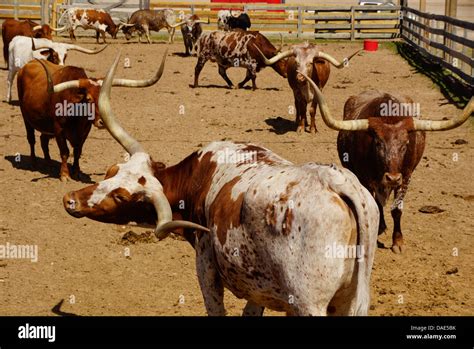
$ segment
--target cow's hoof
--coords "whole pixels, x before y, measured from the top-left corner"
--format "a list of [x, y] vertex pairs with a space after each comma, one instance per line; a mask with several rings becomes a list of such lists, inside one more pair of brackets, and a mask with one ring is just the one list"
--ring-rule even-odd
[[61, 175], [60, 177], [60, 181], [63, 182], [67, 182], [71, 180], [71, 178], [67, 175]]
[[399, 254], [403, 253], [404, 249], [403, 245], [393, 245], [391, 248], [392, 252], [396, 254]]
[[385, 247], [384, 243], [377, 240], [377, 247], [380, 248], [385, 248]]
[[312, 134], [316, 134], [318, 132], [316, 128], [310, 128], [309, 132]]
[[304, 131], [304, 127], [302, 126], [300, 126], [298, 127], [296, 132], [300, 134], [302, 134]]

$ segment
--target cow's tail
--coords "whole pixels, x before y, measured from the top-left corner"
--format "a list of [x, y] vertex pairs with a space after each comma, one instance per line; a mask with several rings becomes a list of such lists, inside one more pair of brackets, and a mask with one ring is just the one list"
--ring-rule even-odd
[[358, 244], [363, 255], [355, 259], [357, 274], [357, 284], [356, 297], [352, 315], [367, 315], [370, 305], [370, 279], [376, 248], [376, 243], [378, 234], [379, 218], [379, 209], [373, 197], [366, 188], [362, 185], [354, 174], [348, 170], [334, 165], [327, 165], [323, 166], [319, 165], [307, 164], [313, 169], [317, 169], [320, 175], [321, 181], [326, 183], [326, 185], [348, 203], [356, 218], [358, 229]]

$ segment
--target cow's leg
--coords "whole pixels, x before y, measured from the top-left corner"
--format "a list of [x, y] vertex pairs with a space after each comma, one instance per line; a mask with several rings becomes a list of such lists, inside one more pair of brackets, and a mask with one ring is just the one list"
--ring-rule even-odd
[[403, 205], [403, 201], [407, 191], [408, 183], [403, 182], [400, 188], [395, 189], [395, 199], [392, 205], [391, 209], [391, 213], [393, 220], [394, 224], [392, 238], [392, 245], [391, 250], [395, 253], [399, 253], [403, 252], [404, 248], [403, 237], [401, 229], [401, 220]]
[[204, 56], [200, 56], [198, 59], [195, 69], [194, 84], [189, 86], [196, 88], [198, 85], [198, 81], [200, 73], [208, 59]]
[[44, 155], [44, 159], [48, 161], [50, 161], [51, 160], [49, 152], [49, 144], [50, 136], [43, 134], [40, 135], [41, 147]]
[[103, 43], [106, 44], [106, 32], [105, 31], [101, 31], [102, 39], [103, 39]]
[[384, 217], [384, 208], [382, 204], [381, 204], [379, 200], [376, 200], [376, 201], [379, 211], [380, 214], [378, 235], [380, 235], [385, 232], [386, 228], [387, 228], [386, 223]]
[[222, 281], [216, 266], [214, 251], [212, 247], [210, 234], [203, 234], [196, 243], [196, 266], [198, 279], [203, 296], [207, 312], [209, 316], [225, 316], [225, 310], [223, 301], [224, 297], [224, 289]]
[[174, 37], [176, 28], [168, 28], [169, 38], [168, 43], [174, 43]]
[[25, 126], [27, 134], [27, 139], [30, 146], [30, 155], [33, 166], [36, 165], [35, 145], [35, 139], [34, 128], [28, 124], [28, 122], [24, 119]]
[[307, 105], [305, 101], [300, 97], [298, 100], [297, 104], [299, 105], [299, 108], [297, 108], [298, 118], [299, 124], [298, 122], [297, 132], [300, 133], [304, 132], [307, 124], [306, 114], [307, 110]]
[[69, 157], [69, 150], [67, 145], [66, 138], [63, 132], [57, 130], [55, 133], [56, 142], [57, 142], [60, 152], [61, 161], [60, 174], [60, 180], [62, 181], [66, 181], [70, 179], [70, 176], [67, 162]]
[[73, 152], [74, 157], [72, 169], [72, 174], [74, 177], [75, 178], [80, 179], [80, 171], [79, 160], [82, 153], [82, 144], [78, 144], [80, 145], [74, 145]]
[[240, 88], [244, 87], [246, 83], [250, 80], [252, 80], [252, 90], [256, 90], [256, 81], [255, 83], [256, 78], [256, 74], [253, 72], [252, 72], [251, 68], [248, 68], [247, 71], [245, 79], [238, 84], [239, 89]]
[[226, 73], [227, 68], [221, 65], [219, 65], [218, 71], [221, 76], [226, 82], [228, 84], [229, 88], [233, 88], [233, 84], [231, 80], [228, 77]]
[[74, 27], [70, 27], [69, 30], [70, 39], [73, 41], [76, 41], [76, 38], [74, 32], [75, 28]]
[[14, 67], [11, 67], [8, 73], [7, 82], [7, 93], [6, 100], [9, 104], [11, 102], [12, 96], [12, 90], [14, 78], [16, 74], [16, 71]]
[[143, 29], [144, 29], [147, 40], [148, 43], [151, 44], [152, 44], [152, 42], [150, 36], [149, 29], [148, 25], [144, 24], [146, 25], [143, 25]]
[[248, 301], [243, 311], [243, 316], [261, 316], [263, 315], [264, 307], [250, 301]]
[[317, 109], [317, 102], [312, 102], [312, 103], [309, 110], [311, 120], [310, 129], [310, 133], [316, 133], [318, 132], [315, 121], [315, 117]]

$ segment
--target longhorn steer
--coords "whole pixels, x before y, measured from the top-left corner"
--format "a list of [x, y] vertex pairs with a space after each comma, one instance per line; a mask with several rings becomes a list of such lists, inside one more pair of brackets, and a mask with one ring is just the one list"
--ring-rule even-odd
[[209, 21], [204, 21], [199, 19], [198, 15], [192, 15], [184, 18], [184, 22], [181, 26], [181, 31], [185, 48], [185, 55], [188, 56], [192, 53], [195, 44], [201, 35], [202, 33], [202, 27], [201, 23], [209, 23]]
[[[160, 240], [176, 228], [184, 228], [184, 235], [195, 249], [197, 273], [208, 315], [225, 315], [223, 297], [225, 286], [238, 297], [248, 300], [243, 315], [261, 315], [265, 307], [295, 315], [366, 315], [369, 307], [369, 282], [375, 249], [379, 216], [377, 205], [370, 194], [350, 171], [327, 165], [314, 164], [296, 165], [283, 159], [267, 149], [255, 145], [229, 142], [214, 142], [187, 157], [175, 166], [166, 168], [163, 164], [153, 161], [140, 144], [122, 129], [115, 119], [110, 107], [111, 80], [119, 60], [118, 56], [105, 80], [99, 99], [99, 106], [104, 123], [111, 134], [131, 155], [127, 163], [111, 166], [102, 182], [66, 194], [62, 201], [68, 213], [77, 218], [86, 217], [102, 222], [122, 224], [132, 221], [157, 225], [155, 232]], [[335, 254], [336, 245], [344, 251], [357, 244], [362, 248], [359, 260], [352, 255]], [[173, 212], [187, 221], [172, 221]], [[186, 209], [179, 209], [183, 199]]]
[[109, 13], [102, 9], [82, 8], [69, 8], [60, 17], [59, 24], [65, 16], [67, 22], [66, 27], [68, 28], [71, 40], [76, 40], [74, 32], [77, 27], [81, 27], [86, 30], [89, 29], [94, 29], [96, 32], [96, 42], [99, 43], [99, 37], [101, 34], [104, 43], [106, 43], [105, 32], [109, 33], [114, 40], [121, 26], [114, 23]]
[[[203, 34], [198, 41], [198, 59], [195, 69], [194, 84], [190, 87], [197, 87], [200, 73], [207, 61], [210, 60], [217, 63], [219, 68], [219, 73], [231, 89], [233, 84], [226, 74], [226, 70], [231, 67], [241, 67], [247, 69], [247, 73], [245, 79], [237, 85], [240, 89], [250, 80], [252, 80], [252, 89], [256, 90], [256, 73], [265, 67], [265, 63], [258, 51], [259, 49], [268, 57], [272, 57], [282, 49], [276, 49], [267, 38], [258, 32], [253, 32], [235, 31], [229, 32], [216, 31]], [[283, 59], [271, 66], [281, 76], [286, 77], [286, 59]]]
[[241, 13], [240, 11], [224, 10], [220, 10], [217, 15], [218, 19], [217, 24], [218, 22], [218, 29], [223, 30], [227, 30], [238, 29], [247, 30], [251, 27], [251, 23], [250, 18], [247, 13]]
[[127, 40], [131, 39], [133, 33], [137, 30], [139, 35], [138, 39], [141, 43], [141, 36], [145, 33], [148, 43], [152, 43], [150, 36], [150, 31], [154, 31], [159, 32], [161, 29], [166, 28], [169, 34], [169, 43], [173, 43], [174, 39], [175, 29], [186, 22], [182, 22], [176, 23], [176, 15], [172, 9], [164, 9], [162, 10], [139, 10], [133, 13], [127, 23], [122, 23], [123, 27], [122, 30]]
[[[69, 155], [68, 140], [74, 149], [73, 175], [80, 175], [79, 161], [82, 151], [82, 147], [90, 131], [92, 123], [99, 128], [102, 123], [97, 105], [102, 80], [87, 77], [84, 69], [71, 66], [60, 66], [47, 62], [35, 60], [25, 65], [18, 74], [18, 91], [20, 102], [20, 106], [24, 121], [31, 152], [31, 157], [34, 165], [36, 159], [34, 147], [35, 143], [34, 130], [41, 132], [41, 146], [46, 160], [50, 160], [48, 145], [49, 139], [55, 137], [61, 154], [60, 180], [64, 181], [70, 178], [67, 162]], [[115, 86], [138, 87], [150, 86], [158, 81], [163, 71], [165, 56], [159, 70], [153, 78], [148, 80], [140, 80], [114, 79], [113, 83]]]
[[46, 24], [40, 25], [30, 20], [19, 21], [12, 19], [6, 19], [2, 24], [3, 53], [3, 56], [8, 68], [8, 55], [9, 45], [13, 38], [17, 36], [24, 36], [36, 38], [43, 38], [52, 39], [52, 31], [59, 31], [63, 29], [53, 28]]
[[305, 43], [305, 44], [294, 45], [291, 49], [277, 55], [268, 60], [262, 52], [265, 64], [270, 65], [274, 64], [280, 60], [289, 57], [287, 64], [287, 76], [289, 84], [293, 91], [296, 111], [296, 116], [297, 132], [301, 133], [308, 125], [306, 116], [307, 112], [307, 106], [311, 103], [309, 110], [311, 121], [309, 132], [316, 133], [317, 131], [315, 120], [315, 116], [317, 108], [317, 103], [313, 96], [311, 90], [302, 73], [310, 76], [317, 85], [321, 89], [325, 86], [328, 80], [330, 72], [330, 67], [329, 62], [339, 69], [348, 65], [349, 60], [360, 52], [359, 50], [347, 58], [344, 59], [342, 63], [339, 62], [331, 56], [323, 52], [316, 46], [312, 44]]
[[10, 104], [11, 100], [13, 83], [16, 73], [27, 63], [33, 59], [43, 59], [48, 60], [55, 64], [64, 65], [68, 50], [74, 50], [89, 54], [97, 54], [104, 50], [107, 46], [95, 51], [83, 48], [79, 46], [75, 45], [54, 42], [47, 39], [34, 39], [29, 37], [17, 36], [11, 41], [9, 51], [9, 69], [7, 81], [7, 95], [6, 99]]
[[421, 120], [415, 112], [418, 108], [410, 97], [401, 97], [377, 91], [367, 91], [355, 96], [350, 97], [345, 103], [343, 121], [334, 119], [331, 114], [322, 94], [314, 82], [308, 79], [315, 93], [315, 98], [318, 102], [323, 119], [329, 127], [339, 131], [337, 143], [339, 156], [342, 164], [356, 174], [363, 185], [374, 195], [379, 208], [380, 216], [379, 235], [386, 230], [383, 209], [390, 194], [394, 191], [394, 201], [391, 208], [391, 213], [394, 223], [392, 238], [392, 252], [401, 253], [403, 249], [403, 237], [400, 224], [404, 199], [412, 173], [422, 157], [425, 145], [425, 131], [439, 131], [448, 130], [459, 126], [466, 121], [474, 111], [474, 96], [460, 115], [450, 120], [443, 121]]

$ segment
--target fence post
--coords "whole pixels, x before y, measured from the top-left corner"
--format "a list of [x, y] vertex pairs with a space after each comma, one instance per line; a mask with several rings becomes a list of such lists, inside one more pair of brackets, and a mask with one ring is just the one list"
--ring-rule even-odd
[[[419, 5], [419, 11], [423, 13], [427, 12], [426, 11], [426, 0], [420, 0]], [[425, 38], [426, 38], [427, 35], [426, 34], [427, 32], [423, 29], [420, 28], [420, 35]], [[425, 44], [425, 42], [421, 41], [421, 47], [429, 50], [429, 45]], [[426, 25], [427, 23], [426, 19], [424, 18], [419, 18], [419, 22]]]
[[300, 38], [302, 34], [302, 10], [301, 6], [298, 6], [298, 15], [297, 32], [297, 38]]
[[14, 19], [17, 20], [18, 20], [18, 0], [14, 0]]
[[351, 6], [351, 34], [350, 32], [351, 41], [354, 41], [355, 39], [355, 10], [353, 6]]

